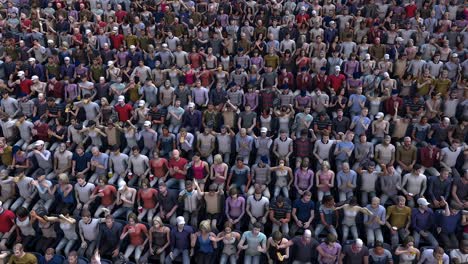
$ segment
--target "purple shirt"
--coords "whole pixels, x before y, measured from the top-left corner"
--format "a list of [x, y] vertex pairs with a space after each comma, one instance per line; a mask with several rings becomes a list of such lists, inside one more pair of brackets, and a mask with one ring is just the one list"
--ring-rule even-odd
[[230, 195], [226, 200], [226, 207], [225, 212], [228, 217], [233, 218], [238, 218], [244, 215], [245, 211], [245, 199], [242, 197], [238, 197], [238, 198], [234, 200], [233, 200]]
[[303, 171], [302, 169], [298, 169], [295, 173], [295, 184], [296, 188], [302, 190], [306, 190], [313, 185], [311, 183], [311, 178], [313, 179], [314, 174], [312, 170], [308, 169], [307, 171]]
[[334, 243], [334, 246], [330, 248], [325, 242], [324, 242], [319, 245], [319, 246], [324, 252], [325, 253], [334, 256], [333, 258], [326, 258], [320, 255], [319, 258], [319, 263], [324, 264], [333, 264], [338, 263], [338, 260], [341, 249], [341, 245], [337, 243]]

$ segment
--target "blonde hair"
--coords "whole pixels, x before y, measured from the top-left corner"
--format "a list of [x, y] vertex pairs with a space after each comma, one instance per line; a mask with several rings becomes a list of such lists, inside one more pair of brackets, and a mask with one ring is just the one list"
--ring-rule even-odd
[[200, 230], [208, 232], [211, 232], [211, 227], [210, 220], [204, 220], [200, 222], [199, 228]]
[[220, 154], [216, 154], [213, 159], [214, 163], [219, 164], [221, 164], [223, 161], [223, 159], [221, 155]]
[[327, 161], [323, 161], [322, 165], [322, 169], [324, 167], [328, 167], [326, 168], [330, 169], [330, 163]]
[[160, 226], [164, 226], [162, 219], [158, 216], [155, 216], [153, 219], [153, 224], [154, 226], [154, 222], [158, 222]]
[[64, 183], [69, 183], [69, 177], [64, 173], [60, 173], [58, 176], [59, 181], [62, 181]]

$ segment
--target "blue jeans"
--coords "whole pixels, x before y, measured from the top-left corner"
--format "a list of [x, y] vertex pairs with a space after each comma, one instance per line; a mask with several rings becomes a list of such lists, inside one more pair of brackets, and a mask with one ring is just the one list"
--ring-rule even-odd
[[190, 264], [190, 259], [189, 250], [187, 249], [182, 250], [180, 249], [174, 248], [173, 252], [172, 250], [172, 255], [174, 259], [172, 259], [170, 255], [166, 257], [166, 259], [165, 263], [168, 264], [172, 264], [173, 261], [181, 254], [182, 254], [182, 263], [185, 264]]
[[254, 256], [246, 255], [244, 257], [244, 264], [259, 264], [260, 262], [261, 255]]
[[177, 179], [171, 178], [166, 181], [167, 188], [178, 188], [180, 191], [185, 189], [185, 180], [181, 179]]
[[220, 264], [227, 264], [229, 260], [229, 264], [236, 264], [237, 260], [237, 255], [235, 254], [229, 256], [225, 254], [222, 254], [220, 261]]
[[430, 246], [437, 247], [438, 245], [438, 243], [434, 236], [430, 232], [426, 232], [427, 236], [426, 237], [422, 236], [419, 232], [415, 231], [413, 232], [414, 242], [415, 247], [418, 247], [421, 240], [421, 238], [430, 243], [432, 245]]

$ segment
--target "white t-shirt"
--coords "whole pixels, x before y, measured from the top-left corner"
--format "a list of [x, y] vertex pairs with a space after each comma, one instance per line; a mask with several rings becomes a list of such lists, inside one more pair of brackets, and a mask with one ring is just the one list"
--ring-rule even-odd
[[255, 195], [250, 195], [247, 199], [247, 205], [250, 205], [250, 211], [254, 217], [262, 217], [269, 206], [269, 201], [266, 197], [262, 196], [259, 201], [255, 199]]

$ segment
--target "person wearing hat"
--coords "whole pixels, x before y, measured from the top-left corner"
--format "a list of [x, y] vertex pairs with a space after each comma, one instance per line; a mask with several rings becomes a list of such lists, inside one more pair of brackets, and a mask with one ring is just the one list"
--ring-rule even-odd
[[31, 94], [31, 87], [33, 84], [32, 80], [26, 78], [25, 73], [24, 71], [18, 71], [17, 76], [18, 76], [18, 80], [15, 81], [15, 84], [19, 85], [20, 89], [20, 97], [22, 97], [27, 96]]
[[137, 192], [135, 188], [128, 187], [125, 181], [122, 180], [118, 182], [118, 191], [116, 197], [116, 205], [121, 206], [111, 215], [115, 218], [117, 218], [121, 216], [121, 215], [125, 215], [125, 218], [128, 218], [129, 216], [133, 211], [134, 206], [136, 200]]
[[195, 105], [193, 102], [189, 102], [188, 105], [188, 110], [184, 112], [183, 118], [182, 127], [186, 128], [187, 131], [192, 133], [193, 134], [194, 134], [199, 131], [201, 131], [202, 125], [202, 114], [199, 110], [195, 109]]
[[195, 232], [192, 226], [186, 225], [185, 221], [183, 216], [178, 216], [176, 222], [177, 220], [177, 226], [171, 230], [171, 240], [170, 251], [169, 256], [166, 257], [165, 264], [172, 264], [175, 259], [180, 255], [182, 255], [182, 264], [190, 264], [190, 256], [193, 255], [193, 251], [194, 247], [192, 245], [191, 240], [192, 236]]
[[435, 215], [431, 208], [427, 207], [431, 204], [424, 198], [418, 198], [417, 203], [419, 208], [413, 208], [411, 214], [411, 226], [413, 230], [414, 243], [415, 247], [419, 247], [419, 243], [421, 239], [431, 244], [431, 246], [436, 247], [439, 245], [433, 234], [431, 230], [435, 227], [435, 223], [434, 219]]
[[133, 108], [130, 104], [126, 103], [125, 102], [125, 98], [123, 95], [119, 95], [117, 99], [117, 103], [114, 107], [114, 108], [117, 113], [119, 120], [119, 121], [124, 123], [128, 121], [132, 117], [133, 113]]
[[337, 93], [339, 89], [341, 89], [345, 83], [346, 79], [345, 75], [341, 73], [341, 67], [337, 65], [333, 69], [333, 74], [329, 75], [328, 78], [330, 82], [330, 88], [332, 88]]
[[64, 78], [67, 77], [71, 80], [73, 80], [75, 75], [75, 66], [71, 61], [70, 57], [65, 57], [63, 60], [64, 63], [60, 66], [60, 78]]
[[34, 58], [29, 58], [28, 61], [29, 62], [27, 67], [29, 76], [38, 76], [38, 79], [42, 82], [46, 81], [45, 71], [44, 66], [40, 63]]

